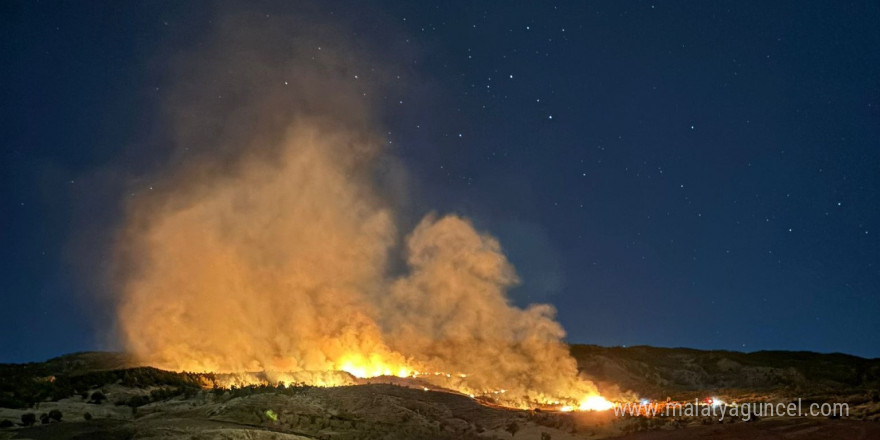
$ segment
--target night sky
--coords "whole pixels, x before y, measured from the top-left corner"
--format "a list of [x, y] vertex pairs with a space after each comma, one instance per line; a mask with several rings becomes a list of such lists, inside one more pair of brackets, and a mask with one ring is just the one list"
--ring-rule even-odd
[[[556, 306], [569, 342], [605, 345], [644, 345], [749, 351], [773, 349], [837, 352], [880, 358], [880, 12], [878, 2], [535, 2], [377, 2], [327, 3], [317, 7], [319, 17], [351, 23], [351, 39], [386, 48], [381, 57], [396, 61], [385, 79], [392, 83], [377, 110], [391, 152], [407, 169], [408, 209], [414, 220], [429, 211], [460, 213], [499, 239], [523, 282], [509, 294], [518, 305], [548, 301]], [[146, 172], [161, 166], [168, 152], [156, 116], [169, 77], [161, 72], [166, 59], [193, 45], [223, 7], [211, 2], [3, 2], [0, 8], [0, 106], [2, 157], [0, 204], [0, 363], [39, 360], [74, 351], [112, 348], [113, 306], [100, 286], [107, 256], [103, 251], [121, 217], [121, 201], [149, 188]], [[250, 11], [272, 17], [298, 13], [296, 4], [257, 3]]]

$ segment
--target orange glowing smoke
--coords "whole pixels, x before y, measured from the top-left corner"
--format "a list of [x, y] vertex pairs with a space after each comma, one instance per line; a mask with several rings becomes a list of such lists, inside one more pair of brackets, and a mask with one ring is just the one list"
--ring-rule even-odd
[[[409, 234], [399, 231], [397, 218], [404, 173], [386, 151], [369, 111], [376, 81], [352, 80], [357, 72], [377, 71], [351, 55], [338, 33], [301, 22], [275, 30], [236, 16], [222, 20], [215, 39], [181, 63], [173, 73], [177, 86], [168, 92], [169, 128], [180, 148], [161, 174], [152, 177], [157, 190], [131, 199], [119, 241], [120, 281], [119, 326], [125, 346], [148, 363], [163, 369], [236, 373], [239, 384], [262, 380], [248, 374], [265, 371], [275, 380], [331, 385], [346, 383], [335, 371], [345, 371], [356, 377], [415, 376], [470, 395], [490, 395], [500, 402], [520, 407], [540, 403], [580, 405], [585, 396], [598, 396], [594, 385], [579, 378], [551, 306], [539, 304], [522, 309], [512, 304], [505, 291], [518, 280], [496, 239], [475, 229], [464, 217], [427, 215]], [[389, 256], [403, 255], [406, 269], [390, 271]], [[218, 88], [230, 100], [228, 106], [217, 102]]]

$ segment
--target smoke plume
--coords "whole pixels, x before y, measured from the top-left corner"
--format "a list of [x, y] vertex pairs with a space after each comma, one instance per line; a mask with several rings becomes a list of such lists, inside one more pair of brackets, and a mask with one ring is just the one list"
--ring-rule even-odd
[[[218, 21], [215, 29], [194, 51], [174, 58], [169, 76], [174, 81], [166, 99], [167, 128], [173, 133], [173, 151], [162, 171], [150, 177], [156, 188], [128, 201], [126, 220], [119, 237], [119, 328], [126, 347], [148, 364], [174, 370], [229, 372], [323, 372], [340, 369], [364, 376], [443, 372], [451, 376], [443, 384], [468, 393], [506, 393], [513, 402], [579, 399], [596, 391], [582, 379], [562, 340], [564, 333], [548, 304], [517, 308], [505, 292], [518, 278], [495, 238], [475, 230], [468, 220], [454, 215], [428, 215], [411, 231], [399, 231], [394, 201], [389, 199], [379, 165], [388, 157], [374, 110], [388, 74], [362, 44], [351, 48], [350, 32], [300, 19], [279, 20], [283, 25], [269, 26], [261, 16], [234, 14]], [[405, 260], [406, 270], [390, 270], [391, 258]]]

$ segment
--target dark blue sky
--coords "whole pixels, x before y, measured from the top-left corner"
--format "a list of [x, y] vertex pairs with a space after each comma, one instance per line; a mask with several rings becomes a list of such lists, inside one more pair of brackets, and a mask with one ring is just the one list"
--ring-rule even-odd
[[[552, 302], [571, 342], [617, 345], [641, 344], [752, 351], [763, 349], [835, 351], [880, 357], [880, 98], [880, 6], [875, 2], [614, 2], [552, 4], [385, 2], [332, 3], [319, 7], [326, 16], [354, 19], [355, 36], [388, 49], [381, 57], [395, 60], [402, 85], [390, 89], [380, 113], [394, 153], [409, 169], [413, 217], [430, 210], [462, 213], [499, 238], [524, 282], [511, 293], [517, 303]], [[0, 199], [0, 286], [3, 308], [0, 324], [0, 362], [38, 360], [73, 351], [108, 347], [105, 336], [112, 328], [112, 307], [95, 292], [104, 263], [100, 254], [119, 218], [121, 196], [138, 172], [161, 163], [168, 150], [155, 141], [164, 128], [155, 125], [162, 64], [202, 33], [217, 9], [209, 3], [6, 2], [0, 8], [0, 111], [3, 151]], [[271, 14], [289, 13], [290, 7], [263, 3], [253, 8]]]

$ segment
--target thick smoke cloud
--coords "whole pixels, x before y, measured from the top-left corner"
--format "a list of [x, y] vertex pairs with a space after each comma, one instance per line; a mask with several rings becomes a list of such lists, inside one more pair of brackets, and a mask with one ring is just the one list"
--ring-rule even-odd
[[511, 305], [505, 290], [517, 281], [514, 270], [502, 253], [499, 243], [492, 237], [477, 232], [467, 221], [453, 215], [438, 219], [428, 215], [407, 239], [406, 248], [410, 274], [393, 282], [383, 315], [384, 321], [392, 331], [387, 335], [392, 347], [404, 353], [415, 353], [419, 360], [442, 371], [468, 371], [468, 387], [480, 391], [511, 389], [516, 398], [525, 393], [535, 399], [537, 393], [545, 393], [548, 399], [569, 395], [583, 385], [576, 380], [577, 367], [561, 340], [566, 333], [554, 319], [555, 311], [550, 305], [533, 305], [524, 310]]
[[[468, 393], [483, 393], [504, 389], [513, 401], [579, 398], [594, 391], [591, 384], [578, 379], [576, 366], [562, 341], [564, 333], [549, 305], [535, 305], [523, 310], [510, 303], [505, 291], [518, 281], [498, 242], [460, 217], [427, 215], [412, 232], [398, 231], [394, 204], [386, 195], [377, 166], [388, 157], [374, 111], [386, 72], [364, 46], [351, 48], [350, 33], [325, 24], [317, 26], [304, 19], [274, 20], [275, 27], [265, 23], [262, 16], [233, 14], [219, 21], [209, 37], [171, 63], [172, 86], [167, 99], [167, 125], [173, 132], [174, 151], [162, 171], [152, 176], [157, 188], [128, 202], [126, 220], [118, 240], [119, 328], [126, 347], [146, 363], [167, 369], [223, 372], [348, 370], [368, 375], [417, 371], [453, 373], [454, 379], [444, 384]], [[388, 269], [391, 256], [406, 260], [404, 272]]]

